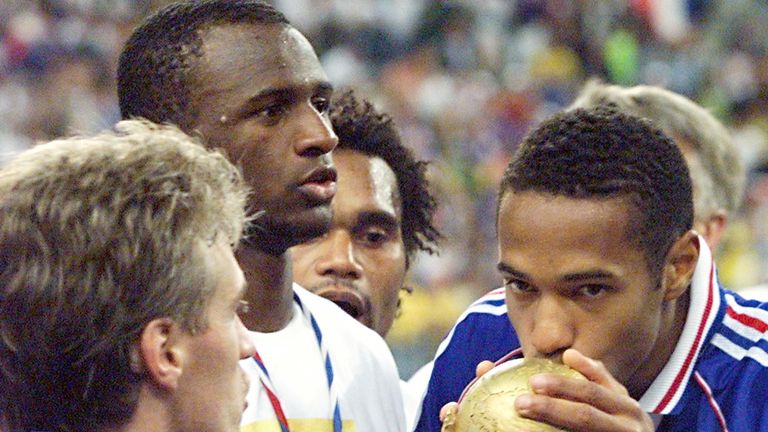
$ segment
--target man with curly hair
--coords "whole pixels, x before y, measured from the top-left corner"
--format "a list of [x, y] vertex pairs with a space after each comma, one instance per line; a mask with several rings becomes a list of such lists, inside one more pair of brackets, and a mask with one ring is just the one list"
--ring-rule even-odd
[[[436, 205], [426, 177], [426, 162], [415, 159], [411, 150], [402, 144], [400, 135], [391, 117], [376, 110], [369, 101], [358, 98], [350, 91], [333, 102], [330, 117], [339, 141], [333, 155], [338, 174], [338, 189], [332, 203], [333, 217], [329, 232], [323, 236], [292, 248], [294, 277], [297, 282], [311, 291], [334, 302], [350, 315], [384, 337], [391, 328], [401, 302], [400, 293], [411, 289], [404, 285], [406, 273], [417, 252], [434, 253], [440, 235], [432, 220]], [[407, 421], [411, 422], [426, 383], [409, 383], [402, 382]], [[428, 378], [430, 368], [419, 375]]]
[[[766, 360], [768, 305], [741, 297], [719, 285], [711, 253], [704, 238], [694, 231], [693, 188], [684, 156], [670, 138], [646, 120], [603, 107], [567, 111], [545, 121], [529, 134], [515, 153], [501, 182], [497, 211], [499, 270], [505, 285], [494, 294], [515, 335], [511, 337], [493, 314], [473, 309], [473, 327], [455, 326], [452, 337], [472, 344], [483, 352], [461, 356], [460, 345], [440, 346], [456, 361], [447, 366], [437, 359], [427, 399], [436, 400], [435, 380], [442, 375], [448, 382], [475, 373], [476, 355], [487, 358], [499, 343], [508, 351], [497, 363], [516, 357], [544, 358], [563, 363], [581, 372], [588, 380], [579, 381], [547, 373], [530, 378], [531, 392], [515, 398], [514, 408], [521, 416], [573, 431], [663, 430], [668, 431], [762, 430], [768, 427], [768, 364]], [[440, 431], [439, 408], [425, 403], [417, 431]], [[448, 404], [442, 413], [456, 408]]]
[[400, 432], [405, 426], [398, 372], [391, 353], [381, 336], [355, 321], [332, 303], [309, 292], [293, 282], [289, 247], [325, 234], [331, 224], [331, 202], [336, 190], [336, 173], [330, 153], [338, 142], [328, 118], [332, 88], [309, 41], [265, 0], [204, 0], [173, 3], [145, 19], [126, 42], [118, 66], [118, 91], [122, 115], [178, 124], [184, 130], [201, 136], [206, 146], [224, 149], [229, 159], [241, 167], [244, 177], [253, 190], [248, 209], [254, 219], [253, 228], [236, 254], [248, 282], [246, 297], [252, 308], [242, 316], [258, 352], [242, 365], [253, 380], [243, 421], [243, 431], [304, 430]]
[[333, 102], [330, 119], [340, 142], [332, 154], [338, 173], [337, 192], [332, 203], [333, 217], [329, 233], [292, 248], [295, 280], [309, 290], [334, 302], [356, 319], [385, 337], [393, 323], [400, 302], [399, 291], [408, 289], [404, 284], [407, 269], [418, 251], [433, 253], [440, 234], [433, 224], [432, 217], [437, 206], [426, 177], [426, 162], [415, 159], [410, 149], [402, 144], [399, 133], [389, 115], [378, 112], [370, 102], [358, 98], [350, 91]]
[[118, 124], [115, 131], [95, 136], [61, 139], [27, 150], [0, 171], [0, 403], [0, 431], [132, 432], [237, 432], [249, 383], [238, 361], [254, 354], [254, 346], [238, 314], [246, 288], [244, 276], [233, 255], [245, 222], [246, 186], [239, 171], [219, 152], [208, 150], [176, 128], [128, 120]]

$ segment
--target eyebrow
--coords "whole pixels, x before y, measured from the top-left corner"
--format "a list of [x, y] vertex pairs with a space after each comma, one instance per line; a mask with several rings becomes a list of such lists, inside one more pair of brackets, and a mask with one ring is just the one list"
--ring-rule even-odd
[[[559, 280], [566, 282], [574, 282], [586, 280], [603, 279], [607, 279], [616, 276], [612, 273], [604, 270], [596, 269], [574, 273], [570, 273], [562, 276]], [[530, 280], [530, 277], [526, 274], [515, 269], [509, 265], [501, 262], [496, 266], [499, 272], [524, 280]]]
[[379, 210], [377, 211], [364, 211], [359, 214], [356, 220], [356, 226], [362, 226], [375, 225], [390, 228], [398, 228], [400, 224], [396, 217], [392, 213], [385, 211]]
[[500, 262], [497, 266], [498, 271], [515, 277], [521, 279], [527, 280], [531, 278], [526, 274], [515, 269], [506, 263]]
[[584, 280], [601, 279], [606, 279], [615, 276], [611, 273], [603, 270], [596, 269], [594, 270], [589, 270], [581, 272], [564, 275], [561, 279], [564, 281], [571, 282]]

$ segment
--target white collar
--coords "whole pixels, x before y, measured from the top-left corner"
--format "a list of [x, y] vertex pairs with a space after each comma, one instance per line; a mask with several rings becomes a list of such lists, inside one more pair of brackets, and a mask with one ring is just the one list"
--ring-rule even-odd
[[683, 330], [674, 350], [665, 366], [642, 397], [639, 402], [644, 411], [657, 414], [667, 414], [671, 412], [680, 400], [691, 377], [697, 359], [708, 333], [712, 326], [719, 309], [721, 300], [717, 283], [716, 271], [710, 250], [703, 239], [699, 236], [699, 257], [692, 277], [689, 306]]

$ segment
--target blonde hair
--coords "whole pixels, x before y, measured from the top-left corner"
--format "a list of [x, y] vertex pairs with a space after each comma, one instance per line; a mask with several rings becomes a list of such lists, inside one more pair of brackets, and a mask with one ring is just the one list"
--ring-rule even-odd
[[692, 146], [696, 158], [688, 161], [694, 188], [695, 219], [707, 217], [718, 209], [723, 209], [730, 213], [737, 211], [742, 201], [745, 184], [745, 171], [732, 139], [724, 125], [705, 109], [684, 96], [658, 87], [642, 85], [631, 87], [604, 84], [598, 80], [590, 80], [568, 109], [585, 108], [608, 104], [614, 105], [618, 110], [650, 120], [680, 145], [676, 140], [684, 140]]
[[145, 325], [154, 318], [170, 317], [191, 334], [205, 328], [207, 303], [217, 283], [204, 265], [203, 247], [223, 238], [234, 247], [243, 231], [247, 190], [240, 173], [221, 153], [206, 148], [174, 127], [157, 125], [141, 120], [119, 122], [114, 132], [56, 140], [25, 151], [0, 171], [0, 384], [0, 416], [12, 429], [91, 430], [102, 424], [119, 424], [133, 414], [140, 378], [130, 367], [130, 352]]

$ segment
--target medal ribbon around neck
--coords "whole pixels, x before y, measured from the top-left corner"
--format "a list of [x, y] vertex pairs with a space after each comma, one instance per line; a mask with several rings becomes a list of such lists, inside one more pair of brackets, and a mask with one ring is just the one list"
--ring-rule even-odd
[[[331, 412], [333, 420], [333, 432], [342, 432], [342, 422], [340, 412], [338, 397], [338, 393], [334, 384], [334, 373], [330, 357], [326, 346], [323, 341], [322, 332], [316, 320], [309, 310], [302, 303], [298, 295], [294, 291], [294, 299], [311, 325], [317, 341], [324, 363], [329, 391], [329, 398], [331, 402]], [[289, 424], [265, 364], [258, 352], [259, 351], [255, 351], [253, 357], [258, 367], [258, 373], [260, 381], [267, 394], [274, 411], [282, 432], [290, 432]]]

